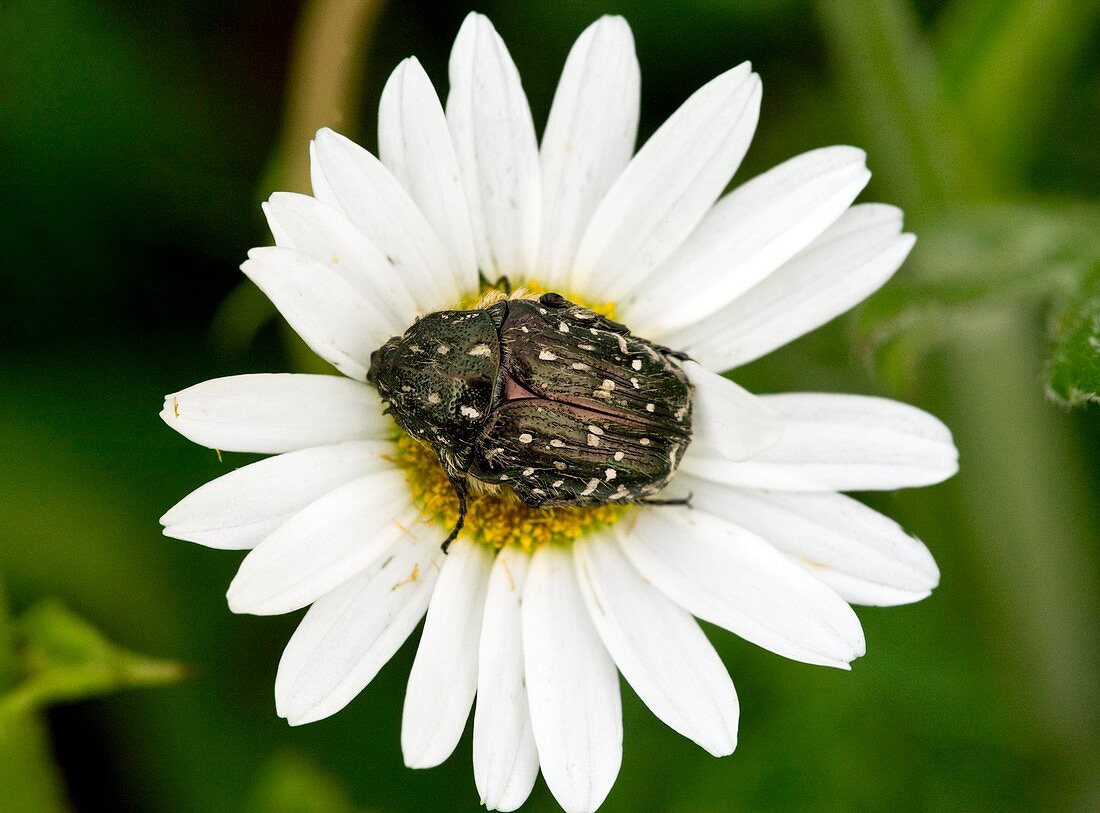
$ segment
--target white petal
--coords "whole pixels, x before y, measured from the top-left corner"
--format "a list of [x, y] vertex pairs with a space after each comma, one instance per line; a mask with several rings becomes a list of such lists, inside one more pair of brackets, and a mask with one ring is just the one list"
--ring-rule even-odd
[[776, 443], [782, 432], [782, 425], [778, 417], [763, 401], [729, 380], [706, 370], [695, 362], [684, 362], [683, 368], [695, 389], [692, 407], [692, 442], [688, 451], [735, 461], [751, 458]]
[[393, 422], [383, 414], [381, 402], [376, 393], [367, 386], [337, 376], [294, 374], [249, 374], [209, 380], [165, 397], [161, 418], [172, 428], [193, 442], [218, 450], [263, 453], [277, 453], [352, 440], [383, 439], [393, 434]]
[[344, 137], [328, 129], [322, 129], [317, 134], [311, 148], [315, 196], [342, 210], [391, 263], [422, 311], [427, 312], [454, 305], [462, 295], [456, 283], [461, 273], [452, 264], [452, 257], [416, 205], [389, 171], [370, 153]]
[[688, 455], [681, 465], [686, 472], [727, 485], [796, 491], [888, 490], [939, 483], [957, 472], [957, 452], [949, 430], [938, 419], [915, 407], [887, 399], [868, 396], [807, 393], [758, 396], [779, 415], [784, 427], [779, 441], [753, 459], [738, 463], [700, 455]]
[[543, 215], [538, 278], [547, 287], [568, 286], [575, 254], [588, 222], [602, 198], [630, 160], [636, 142], [640, 100], [640, 71], [629, 26], [622, 17], [605, 16], [587, 28], [572, 47], [558, 85], [541, 144]]
[[370, 682], [411, 633], [425, 613], [443, 555], [440, 549], [441, 528], [433, 523], [408, 524], [408, 536], [395, 543], [388, 554], [377, 560], [368, 570], [318, 600], [305, 615], [283, 653], [275, 683], [276, 709], [292, 726], [320, 720], [341, 710]]
[[618, 774], [622, 757], [622, 720], [618, 678], [613, 661], [601, 641], [588, 614], [579, 589], [570, 550], [556, 545], [544, 545], [535, 552], [523, 594], [523, 634], [526, 676], [533, 728], [543, 775], [552, 794], [567, 813], [586, 813], [596, 810], [606, 798]]
[[374, 471], [393, 466], [382, 457], [392, 453], [392, 444], [386, 441], [359, 441], [305, 449], [271, 457], [235, 470], [200, 487], [175, 505], [160, 520], [167, 536], [221, 549], [247, 549], [253, 547], [301, 509], [343, 484]]
[[656, 337], [667, 331], [693, 323], [726, 305], [767, 276], [815, 239], [846, 210], [870, 178], [863, 150], [839, 146], [815, 150], [796, 157], [747, 182], [720, 200], [676, 253], [658, 270], [642, 295], [637, 293], [628, 306], [631, 317], [651, 325]]
[[757, 536], [702, 511], [665, 507], [643, 511], [632, 530], [620, 531], [623, 548], [641, 574], [674, 601], [699, 618], [722, 627], [751, 642], [783, 656], [808, 663], [848, 668], [848, 663], [865, 653], [865, 642], [858, 618], [842, 599]]
[[315, 198], [297, 193], [277, 192], [262, 206], [278, 246], [298, 250], [328, 265], [333, 273], [341, 277], [380, 312], [388, 316], [388, 329], [378, 329], [387, 337], [401, 333], [412, 323], [417, 314], [416, 303], [406, 287], [406, 282], [393, 266], [359, 229], [352, 224], [341, 211]]
[[575, 542], [575, 558], [580, 586], [591, 616], [602, 639], [624, 677], [658, 718], [717, 757], [732, 753], [737, 742], [738, 704], [733, 684], [715, 650], [690, 614], [661, 594], [635, 570], [613, 538], [599, 537]]
[[460, 739], [472, 706], [478, 683], [478, 649], [488, 580], [494, 557], [490, 549], [479, 543], [458, 538], [450, 547], [430, 602], [421, 639], [410, 674], [405, 699], [401, 731], [401, 743], [405, 764], [412, 768], [434, 767], [449, 757]]
[[491, 278], [505, 274], [522, 279], [533, 266], [537, 254], [540, 225], [541, 192], [538, 148], [530, 110], [515, 66], [503, 42], [487, 18], [474, 12], [467, 16], [455, 40], [449, 63], [450, 88], [445, 112], [463, 179], [480, 269]]
[[662, 337], [663, 342], [686, 352], [710, 369], [723, 370], [747, 363], [811, 331], [858, 304], [884, 284], [900, 266], [915, 243], [912, 235], [901, 233], [901, 210], [880, 204], [860, 204], [849, 209], [813, 243], [769, 276], [712, 316]]
[[747, 150], [757, 122], [761, 93], [760, 79], [745, 62], [701, 87], [658, 129], [627, 166], [594, 213], [579, 247], [572, 281], [574, 289], [585, 291], [590, 297], [619, 301], [638, 287], [691, 234], [727, 184]]
[[379, 157], [405, 189], [451, 254], [458, 288], [466, 294], [478, 291], [478, 271], [468, 210], [456, 156], [442, 106], [428, 76], [415, 58], [408, 58], [399, 64], [388, 80], [381, 96], [378, 127]]
[[489, 810], [511, 811], [519, 807], [528, 798], [538, 774], [539, 761], [531, 726], [527, 691], [525, 683], [521, 609], [521, 599], [530, 561], [529, 554], [507, 546], [498, 553], [490, 574], [479, 646], [479, 662], [477, 696], [473, 732], [473, 760], [476, 786], [483, 802]]
[[346, 375], [359, 381], [365, 380], [372, 352], [396, 332], [402, 332], [395, 321], [372, 302], [364, 298], [350, 283], [327, 264], [296, 250], [274, 247], [262, 247], [249, 250], [249, 258], [240, 268], [259, 287], [311, 349]]
[[404, 517], [412, 502], [403, 472], [393, 466], [345, 484], [307, 506], [257, 545], [244, 559], [228, 590], [227, 598], [232, 612], [265, 615], [283, 614], [306, 606], [365, 569], [404, 535]]
[[692, 493], [692, 505], [696, 509], [719, 516], [759, 535], [851, 603], [885, 606], [912, 602], [926, 597], [939, 582], [939, 571], [932, 556], [923, 543], [906, 533], [897, 523], [851, 498], [838, 494], [785, 493], [731, 488], [684, 476], [677, 481]]

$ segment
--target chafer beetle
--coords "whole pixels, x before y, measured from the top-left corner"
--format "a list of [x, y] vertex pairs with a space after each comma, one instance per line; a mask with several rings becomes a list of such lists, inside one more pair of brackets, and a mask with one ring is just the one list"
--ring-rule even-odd
[[631, 334], [626, 327], [552, 292], [536, 299], [508, 298], [480, 309], [435, 312], [420, 319], [401, 336], [393, 337], [372, 354], [368, 381], [377, 388], [399, 426], [436, 452], [459, 501], [459, 519], [444, 543], [444, 550], [462, 529], [470, 480], [508, 487], [529, 507], [588, 506], [619, 502], [684, 502], [653, 499], [671, 478], [691, 438], [692, 387], [678, 362], [687, 357]]

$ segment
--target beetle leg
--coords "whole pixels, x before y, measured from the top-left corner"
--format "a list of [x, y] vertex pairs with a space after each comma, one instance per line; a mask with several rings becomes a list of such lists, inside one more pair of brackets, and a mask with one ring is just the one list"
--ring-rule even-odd
[[686, 497], [678, 498], [643, 497], [635, 501], [640, 504], [655, 506], [682, 506], [691, 507], [691, 500], [693, 495], [690, 492]]
[[445, 555], [448, 551], [450, 544], [456, 539], [463, 528], [467, 511], [467, 492], [465, 478], [460, 479], [449, 475], [449, 479], [459, 501], [459, 515], [455, 525], [447, 537], [442, 543], [441, 548]]

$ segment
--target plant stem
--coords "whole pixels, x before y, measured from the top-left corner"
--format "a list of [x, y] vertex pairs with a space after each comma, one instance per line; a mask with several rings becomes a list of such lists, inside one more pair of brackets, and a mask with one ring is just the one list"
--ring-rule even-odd
[[[53, 762], [45, 727], [34, 712], [0, 712], [0, 792], [4, 808], [13, 811], [33, 811], [37, 813], [62, 813], [68, 809], [58, 772]], [[0, 695], [8, 691], [18, 674], [13, 631], [2, 583], [0, 583]]]
[[1080, 748], [1095, 739], [1097, 643], [1095, 634], [1096, 602], [1089, 589], [1089, 543], [1095, 524], [1087, 521], [1092, 504], [1067, 416], [1042, 398], [1038, 351], [1025, 314], [1010, 312], [976, 336], [961, 337], [949, 362], [950, 399], [954, 412], [950, 419], [960, 445], [961, 465], [957, 485], [961, 493], [960, 518], [967, 524], [996, 614], [1005, 625], [998, 631], [1006, 650], [1020, 672], [1023, 693], [1031, 699], [1036, 722], [1071, 754], [1088, 753]]
[[312, 0], [307, 6], [298, 25], [291, 61], [283, 122], [278, 144], [270, 161], [261, 187], [265, 194], [276, 189], [301, 192], [309, 191], [309, 156], [307, 145], [319, 128], [329, 126], [349, 134], [354, 131], [361, 93], [363, 66], [372, 38], [371, 34], [378, 16], [385, 5], [384, 0]]
[[[264, 199], [274, 191], [310, 192], [309, 144], [317, 130], [328, 125], [350, 136], [354, 136], [364, 73], [364, 65], [385, 0], [311, 0], [304, 10], [296, 30], [286, 93], [286, 102], [279, 138], [257, 190]], [[238, 353], [250, 343], [258, 331], [275, 315], [275, 307], [249, 280], [243, 280], [218, 309], [210, 329], [213, 343]], [[297, 369], [310, 372], [330, 372], [330, 368], [318, 359], [293, 332], [284, 326], [285, 343]]]

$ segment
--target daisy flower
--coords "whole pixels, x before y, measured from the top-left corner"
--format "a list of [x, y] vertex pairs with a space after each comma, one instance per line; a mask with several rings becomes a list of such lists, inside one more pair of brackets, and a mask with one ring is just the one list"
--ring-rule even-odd
[[[424, 623], [406, 694], [400, 742], [408, 767], [436, 766], [451, 754], [473, 709], [473, 778], [488, 808], [512, 811], [526, 800], [539, 772], [565, 811], [595, 811], [610, 791], [623, 759], [619, 672], [657, 717], [716, 756], [735, 750], [739, 708], [732, 680], [695, 619], [705, 620], [788, 659], [846, 669], [866, 648], [853, 604], [894, 605], [923, 599], [939, 581], [929, 550], [892, 521], [839, 492], [933, 485], [956, 472], [957, 451], [944, 424], [914, 407], [875, 397], [812, 393], [753, 395], [718, 374], [762, 356], [845, 312], [890, 279], [913, 245], [896, 207], [852, 203], [870, 177], [862, 150], [837, 145], [800, 155], [722, 195], [748, 148], [758, 119], [762, 83], [746, 62], [695, 91], [635, 154], [641, 80], [630, 29], [620, 17], [604, 17], [582, 33], [568, 56], [540, 142], [516, 67], [488, 19], [471, 13], [453, 45], [445, 110], [418, 61], [407, 58], [391, 75], [380, 100], [378, 158], [333, 131], [320, 130], [311, 146], [313, 196], [277, 192], [263, 206], [277, 245], [254, 249], [242, 267], [313, 350], [344, 375], [248, 374], [207, 381], [167, 397], [162, 417], [176, 431], [207, 448], [274, 455], [206, 483], [163, 516], [166, 535], [215, 548], [249, 550], [227, 594], [233, 612], [276, 615], [309, 607], [281, 657], [275, 684], [276, 710], [294, 726], [330, 717], [362, 691], [423, 619]], [[562, 480], [530, 467], [541, 488], [557, 487], [605, 453], [607, 474], [589, 486], [597, 504], [530, 507], [518, 485], [471, 490], [465, 526], [446, 553], [440, 547], [458, 519], [455, 492], [433, 447], [400, 430], [394, 391], [379, 393], [371, 355], [432, 313], [482, 310], [506, 296], [484, 291], [504, 277], [527, 298], [552, 291], [601, 315], [592, 336], [638, 337], [690, 396], [690, 443], [666, 456], [661, 496], [690, 503], [653, 505], [611, 482], [632, 461], [596, 426], [577, 449], [570, 434], [519, 437], [542, 457], [560, 448]], [[619, 425], [645, 428], [662, 444], [661, 426], [640, 412]], [[473, 412], [470, 433], [447, 438], [467, 441], [494, 416]], [[495, 342], [466, 351], [499, 360]], [[642, 363], [624, 343], [622, 364]], [[534, 384], [507, 379], [526, 398]], [[498, 393], [494, 410], [516, 402]]]

